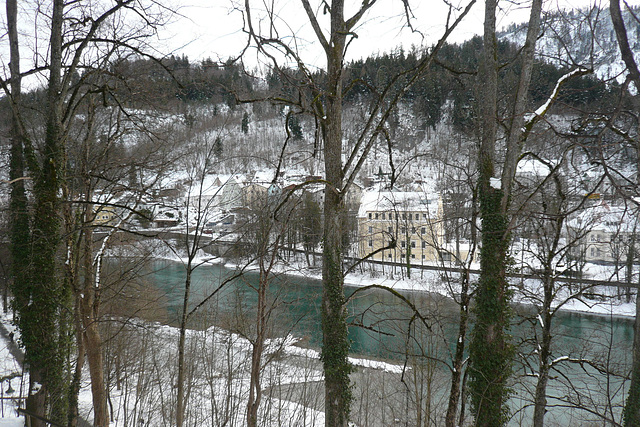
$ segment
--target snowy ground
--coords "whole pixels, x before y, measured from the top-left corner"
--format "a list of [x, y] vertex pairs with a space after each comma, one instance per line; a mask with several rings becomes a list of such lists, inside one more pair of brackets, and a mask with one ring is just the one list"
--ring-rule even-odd
[[[1, 322], [0, 329], [3, 324], [6, 330], [0, 331], [0, 379], [4, 379], [0, 382], [0, 398], [0, 427], [20, 427], [24, 426], [24, 418], [18, 416], [16, 410], [17, 406], [17, 399], [25, 389], [22, 379], [22, 368], [18, 362], [11, 353], [9, 347], [11, 344], [8, 337], [5, 333], [15, 333], [15, 329], [11, 323], [11, 317], [9, 313], [3, 313], [1, 317]], [[12, 393], [6, 394], [11, 384]], [[17, 376], [9, 381], [6, 378]]]

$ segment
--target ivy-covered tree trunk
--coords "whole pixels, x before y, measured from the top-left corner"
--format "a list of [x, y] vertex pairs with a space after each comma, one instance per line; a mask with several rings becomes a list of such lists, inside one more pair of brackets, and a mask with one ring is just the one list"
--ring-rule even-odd
[[498, 71], [496, 28], [497, 0], [486, 0], [483, 42], [483, 52], [478, 75], [479, 81], [480, 103], [478, 107], [481, 132], [481, 143], [479, 153], [478, 199], [480, 206], [481, 230], [481, 272], [475, 298], [476, 302], [474, 309], [476, 320], [472, 335], [469, 365], [471, 401], [477, 426], [503, 426], [508, 419], [508, 409], [506, 405], [509, 395], [508, 380], [512, 373], [513, 348], [508, 331], [511, 317], [510, 308], [510, 291], [506, 275], [508, 250], [510, 238], [509, 227], [509, 207], [513, 182], [518, 161], [526, 135], [524, 128], [530, 128], [531, 124], [525, 124], [524, 118], [535, 53], [535, 47], [539, 32], [542, 0], [534, 0], [531, 7], [527, 35], [522, 51], [522, 61], [519, 80], [505, 134], [505, 152], [502, 170], [496, 167], [496, 150], [498, 114], [498, 89], [497, 85]]
[[472, 335], [469, 364], [471, 400], [477, 426], [495, 427], [505, 425], [508, 411], [506, 405], [509, 395], [507, 382], [512, 372], [513, 349], [508, 332], [511, 317], [509, 303], [510, 299], [506, 271], [506, 255], [508, 244], [507, 222], [506, 216], [499, 210], [503, 194], [501, 190], [491, 187], [485, 174], [484, 182], [480, 183], [480, 208], [482, 223], [481, 272], [477, 290], [474, 310], [476, 319]]
[[506, 402], [509, 396], [507, 381], [511, 375], [513, 350], [509, 340], [508, 331], [510, 320], [508, 283], [506, 277], [506, 256], [508, 244], [507, 219], [502, 207], [504, 194], [495, 175], [495, 149], [497, 134], [497, 44], [495, 32], [497, 0], [486, 0], [485, 11], [483, 53], [479, 75], [481, 86], [481, 113], [480, 117], [482, 129], [479, 157], [479, 181], [478, 186], [481, 222], [481, 271], [475, 298], [475, 320], [470, 347], [469, 364], [471, 402], [477, 426], [495, 427], [505, 425], [507, 418]]
[[34, 202], [31, 265], [31, 299], [26, 311], [27, 315], [21, 323], [21, 332], [26, 351], [26, 360], [31, 369], [39, 371], [42, 379], [42, 385], [48, 396], [49, 416], [53, 421], [63, 424], [67, 424], [68, 404], [68, 388], [69, 380], [66, 369], [70, 335], [67, 324], [70, 311], [70, 293], [59, 276], [57, 267], [60, 239], [60, 202], [59, 198], [61, 172], [64, 159], [63, 153], [62, 108], [61, 92], [62, 36], [64, 0], [54, 0], [53, 5], [51, 23], [49, 80], [45, 137], [41, 159], [41, 167], [35, 177], [33, 186]]
[[[11, 122], [11, 154], [9, 175], [11, 183], [10, 206], [10, 229], [12, 268], [12, 293], [14, 297], [13, 306], [17, 320], [19, 329], [30, 331], [32, 324], [36, 322], [34, 308], [31, 303], [31, 297], [33, 290], [33, 285], [31, 281], [31, 237], [30, 220], [28, 200], [24, 183], [26, 171], [25, 148], [27, 142], [27, 136], [20, 120], [21, 98], [21, 84], [19, 42], [17, 28], [17, 0], [7, 0], [6, 4], [8, 33], [10, 44], [10, 54], [11, 92], [10, 96], [12, 113]], [[26, 403], [26, 409], [30, 412], [40, 416], [45, 416], [45, 390], [41, 388], [38, 392], [29, 393]], [[43, 382], [38, 367], [32, 366], [30, 374], [30, 385]], [[36, 420], [31, 424], [35, 427], [45, 426], [43, 422]], [[32, 351], [31, 346], [26, 349], [28, 362]], [[23, 335], [22, 341], [26, 345], [27, 341]]]

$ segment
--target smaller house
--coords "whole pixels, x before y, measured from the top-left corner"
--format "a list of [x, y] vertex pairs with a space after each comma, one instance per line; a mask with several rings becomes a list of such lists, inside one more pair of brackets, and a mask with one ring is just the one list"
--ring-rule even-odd
[[226, 211], [230, 211], [234, 209], [242, 207], [244, 201], [242, 188], [240, 183], [236, 177], [231, 177], [224, 182], [222, 187], [221, 196], [220, 208]]
[[264, 205], [267, 199], [268, 188], [261, 184], [257, 183], [249, 183], [242, 187], [243, 205], [251, 209], [258, 209]]
[[169, 228], [177, 226], [180, 222], [180, 217], [177, 213], [170, 211], [164, 211], [156, 214], [154, 218], [153, 217], [153, 222], [156, 228]]
[[624, 206], [610, 206], [605, 202], [601, 202], [595, 205], [589, 206], [567, 223], [569, 242], [574, 242], [571, 254], [574, 259], [586, 262], [603, 263], [625, 263], [630, 248], [633, 243], [637, 254], [640, 249], [640, 240], [636, 236], [640, 231], [640, 226], [636, 212]]
[[94, 215], [93, 225], [98, 226], [109, 226], [113, 225], [117, 222], [118, 218], [117, 212], [113, 206], [99, 205], [94, 205], [93, 209]]

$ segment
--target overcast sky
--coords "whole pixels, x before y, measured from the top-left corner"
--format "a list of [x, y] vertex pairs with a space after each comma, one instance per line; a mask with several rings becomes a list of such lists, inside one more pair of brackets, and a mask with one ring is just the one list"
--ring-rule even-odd
[[[223, 59], [236, 55], [246, 43], [246, 36], [242, 31], [244, 14], [237, 10], [243, 6], [244, 1], [235, 0], [236, 9], [233, 0], [181, 0], [180, 15], [164, 33], [163, 50], [186, 55], [193, 60], [206, 58]], [[447, 10], [443, 0], [420, 0], [412, 1], [414, 17], [412, 24], [419, 33], [413, 33], [404, 26], [405, 18], [401, 0], [379, 0], [377, 5], [373, 7], [355, 32], [359, 37], [349, 46], [348, 59], [364, 57], [381, 52], [389, 52], [401, 44], [406, 47], [432, 45], [443, 33]], [[305, 56], [305, 60], [317, 66], [324, 66], [322, 53], [317, 45], [299, 1], [273, 0], [278, 18], [277, 27], [280, 36], [293, 42], [292, 36], [296, 34], [296, 47]], [[465, 18], [450, 40], [456, 42], [463, 41], [482, 31], [484, 1], [477, 0], [470, 15]], [[499, 29], [513, 22], [526, 22], [528, 9], [515, 3], [502, 0], [500, 4], [501, 10], [498, 22]], [[587, 0], [546, 0], [545, 11], [561, 8], [583, 7], [594, 3]], [[265, 27], [265, 21], [260, 21], [260, 8], [264, 1], [251, 1], [255, 6], [253, 25]], [[453, 5], [463, 8], [466, 3], [459, 0], [453, 0]], [[359, 5], [361, 0], [347, 0], [348, 4]], [[630, 0], [629, 4], [640, 4], [640, 0]], [[257, 61], [254, 55], [249, 57], [248, 61]], [[321, 2], [312, 0], [313, 5]]]
[[[151, 41], [155, 47], [155, 55], [187, 55], [192, 62], [208, 58], [218, 60], [236, 56], [246, 44], [247, 36], [243, 32], [244, 20], [244, 0], [174, 0], [170, 2], [146, 0], [152, 4], [163, 4], [177, 11], [169, 25], [158, 27], [158, 38]], [[409, 0], [413, 8], [412, 26], [418, 31], [412, 32], [405, 26], [406, 20], [402, 0], [379, 0], [354, 30], [358, 37], [354, 39], [348, 49], [347, 61], [390, 51], [401, 45], [408, 49], [412, 46], [431, 46], [442, 36], [448, 10], [443, 0]], [[324, 57], [299, 0], [251, 0], [254, 26], [263, 30], [269, 28], [262, 9], [266, 3], [274, 6], [275, 26], [279, 36], [301, 55], [304, 61], [312, 67], [324, 67]], [[26, 70], [36, 62], [41, 65], [46, 62], [47, 48], [46, 14], [51, 2], [38, 0], [20, 0], [19, 5], [22, 69]], [[449, 40], [455, 42], [461, 42], [482, 31], [484, 0], [478, 0], [472, 10]], [[501, 0], [498, 27], [503, 27], [513, 22], [525, 22], [527, 18], [529, 0], [525, 0], [522, 7], [517, 0]], [[8, 43], [6, 34], [5, 7], [0, 13], [0, 68], [7, 76], [8, 54]], [[590, 4], [589, 0], [545, 0], [545, 10], [585, 7]], [[250, 51], [243, 61], [250, 66], [259, 65], [261, 60], [254, 51]], [[362, 0], [346, 0], [346, 13], [349, 17]], [[467, 0], [450, 0], [452, 5], [457, 8], [453, 15], [460, 13]], [[326, 28], [328, 24], [328, 16], [318, 9], [320, 23]], [[83, 4], [98, 8], [102, 0], [94, 0]], [[33, 12], [39, 3], [44, 14], [39, 16]], [[322, 0], [310, 0], [311, 4], [318, 8]], [[640, 5], [640, 0], [626, 0], [629, 4]], [[603, 3], [604, 8], [608, 6], [608, 0], [591, 0]], [[31, 76], [34, 83], [38, 76]], [[39, 76], [42, 84], [44, 76]]]

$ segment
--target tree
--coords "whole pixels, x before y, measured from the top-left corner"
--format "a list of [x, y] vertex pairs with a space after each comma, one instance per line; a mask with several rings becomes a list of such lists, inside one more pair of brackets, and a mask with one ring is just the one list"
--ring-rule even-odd
[[[632, 363], [631, 378], [631, 382], [629, 388], [629, 393], [624, 410], [624, 425], [628, 427], [640, 424], [640, 320], [638, 316], [640, 312], [640, 299], [637, 291], [636, 296], [636, 312], [634, 328], [634, 339]], [[625, 86], [632, 82], [636, 89], [640, 87], [640, 70], [635, 59], [628, 40], [627, 31], [622, 15], [619, 0], [610, 0], [610, 6], [609, 8], [621, 55], [626, 67], [627, 79]], [[632, 97], [632, 103], [635, 109], [637, 125], [640, 125], [640, 117], [636, 115], [640, 105], [640, 101], [637, 95]], [[640, 152], [640, 132], [636, 131], [635, 140], [636, 152]], [[637, 173], [638, 184], [640, 182], [640, 173]], [[636, 170], [640, 170], [640, 163], [636, 166]], [[634, 19], [638, 19], [634, 14]]]
[[476, 426], [500, 426], [506, 423], [508, 410], [506, 404], [509, 395], [508, 380], [512, 371], [513, 347], [509, 340], [508, 329], [510, 321], [510, 293], [506, 275], [507, 271], [507, 253], [510, 236], [508, 212], [516, 166], [522, 143], [526, 138], [522, 131], [535, 50], [535, 43], [538, 37], [542, 2], [538, 0], [532, 2], [519, 83], [513, 104], [506, 137], [506, 151], [501, 180], [497, 178], [499, 171], [496, 158], [496, 147], [498, 139], [498, 47], [496, 37], [496, 22], [497, 0], [486, 0], [483, 41], [483, 51], [478, 76], [480, 83], [480, 137], [478, 190], [481, 225], [481, 271], [475, 299], [475, 310], [476, 317], [470, 349], [470, 391]]
[[[351, 369], [348, 359], [349, 348], [345, 308], [342, 234], [346, 218], [345, 197], [369, 152], [379, 137], [386, 135], [386, 127], [393, 111], [402, 94], [426, 70], [452, 30], [468, 12], [473, 1], [451, 22], [447, 22], [443, 37], [421, 59], [415, 67], [391, 78], [391, 83], [381, 89], [379, 98], [370, 109], [362, 130], [353, 149], [346, 154], [347, 161], [343, 162], [344, 151], [342, 118], [343, 114], [345, 55], [349, 41], [354, 37], [354, 30], [365, 14], [376, 4], [376, 0], [365, 0], [349, 18], [345, 17], [345, 0], [334, 0], [329, 4], [323, 4], [321, 9], [329, 15], [328, 27], [324, 29], [319, 18], [319, 11], [314, 10], [309, 0], [301, 0], [302, 6], [324, 55], [326, 69], [320, 78], [311, 74], [295, 48], [267, 33], [263, 35], [254, 24], [252, 7], [249, 0], [245, 0], [245, 7], [247, 31], [258, 48], [273, 64], [274, 68], [281, 70], [278, 66], [278, 57], [274, 56], [278, 50], [295, 61], [308, 91], [299, 89], [301, 97], [284, 101], [304, 111], [312, 112], [318, 125], [324, 148], [324, 191], [323, 260], [322, 273], [323, 287], [322, 320], [323, 339], [321, 356], [324, 373], [326, 426], [347, 426], [352, 396], [349, 376]], [[396, 93], [390, 89], [401, 78], [405, 79]], [[271, 14], [271, 25], [276, 25]]]
[[[8, 33], [10, 46], [10, 89], [3, 80], [3, 88], [11, 100], [11, 155], [9, 176], [11, 183], [10, 206], [10, 223], [12, 291], [14, 298], [14, 309], [20, 315], [23, 308], [28, 307], [30, 295], [29, 263], [30, 255], [29, 247], [30, 237], [30, 220], [28, 212], [28, 201], [24, 182], [26, 170], [24, 150], [28, 145], [27, 136], [21, 118], [21, 88], [20, 47], [17, 28], [17, 3], [13, 0], [8, 0], [6, 4]], [[30, 392], [26, 404], [26, 410], [44, 416], [44, 402], [45, 390], [33, 396]], [[38, 381], [38, 374], [36, 370], [33, 381]], [[25, 324], [29, 323], [28, 316], [25, 312]]]
[[244, 111], [241, 124], [241, 129], [244, 134], [247, 134], [249, 130], [249, 124], [250, 122], [249, 115], [246, 111], [245, 113]]
[[[73, 260], [64, 257], [74, 253], [71, 226], [75, 221], [70, 199], [69, 165], [74, 162], [68, 156], [70, 133], [78, 118], [77, 114], [91, 93], [100, 93], [105, 104], [110, 96], [110, 85], [94, 77], [109, 66], [109, 59], [123, 50], [141, 51], [134, 44], [142, 36], [148, 22], [117, 39], [108, 37], [109, 28], [117, 33], [118, 14], [129, 10], [144, 15], [150, 12], [148, 8], [143, 11], [132, 8], [133, 1], [117, 2], [90, 9], [86, 7], [54, 0], [46, 19], [49, 36], [46, 55], [36, 51], [33, 55], [46, 57], [46, 65], [21, 73], [28, 74], [40, 73], [46, 75], [46, 91], [35, 90], [34, 95], [43, 101], [44, 108], [36, 109], [44, 126], [28, 128], [20, 98], [20, 72], [18, 60], [11, 67], [11, 89], [3, 82], [3, 87], [11, 100], [17, 138], [12, 153], [12, 173], [23, 179], [27, 171], [33, 182], [30, 192], [34, 203], [27, 208], [26, 189], [17, 181], [13, 188], [13, 235], [15, 249], [14, 260], [16, 268], [23, 262], [26, 268], [16, 271], [14, 302], [32, 382], [43, 385], [34, 397], [29, 397], [27, 410], [40, 418], [48, 417], [56, 423], [75, 423], [77, 414], [71, 383], [70, 359], [73, 346], [73, 305], [74, 277], [71, 267]], [[94, 390], [96, 425], [108, 425], [104, 384], [96, 380]], [[11, 30], [9, 39], [12, 58], [17, 55], [20, 45], [15, 31]], [[16, 24], [14, 3], [8, 3], [8, 22], [11, 29]], [[94, 345], [88, 351], [97, 357], [89, 357], [90, 366], [100, 359], [100, 345]], [[79, 304], [88, 310], [94, 303], [90, 296]], [[82, 326], [96, 332], [97, 323], [90, 321]], [[92, 375], [103, 371], [99, 364], [90, 368]], [[82, 24], [66, 25], [83, 15]], [[40, 6], [33, 13], [44, 15]], [[87, 270], [86, 282], [91, 282], [91, 276]], [[91, 219], [92, 211], [85, 219]]]
[[313, 264], [315, 267], [315, 255], [314, 253], [321, 240], [322, 234], [322, 218], [320, 205], [309, 191], [305, 191], [303, 197], [300, 216], [301, 216], [301, 231], [307, 264], [311, 266], [312, 264], [310, 260], [309, 255], [313, 256]]
[[[211, 182], [208, 178], [210, 172], [221, 160], [221, 138], [217, 135], [212, 143], [206, 136], [204, 141], [199, 141], [194, 157], [187, 159], [186, 169], [191, 183], [186, 196], [186, 207], [185, 228], [182, 241], [175, 250], [179, 255], [186, 253], [184, 290], [180, 314], [177, 369], [176, 414], [176, 425], [179, 427], [183, 426], [184, 422], [186, 403], [185, 392], [185, 378], [186, 374], [185, 355], [186, 335], [189, 322], [195, 311], [191, 306], [191, 292], [193, 271], [203, 263], [197, 260], [200, 251], [213, 243], [204, 236], [205, 228], [208, 223], [214, 220], [213, 212], [220, 197], [219, 193], [221, 189], [211, 188]], [[215, 290], [214, 294], [227, 282], [227, 280]], [[213, 190], [214, 194], [206, 194]]]

